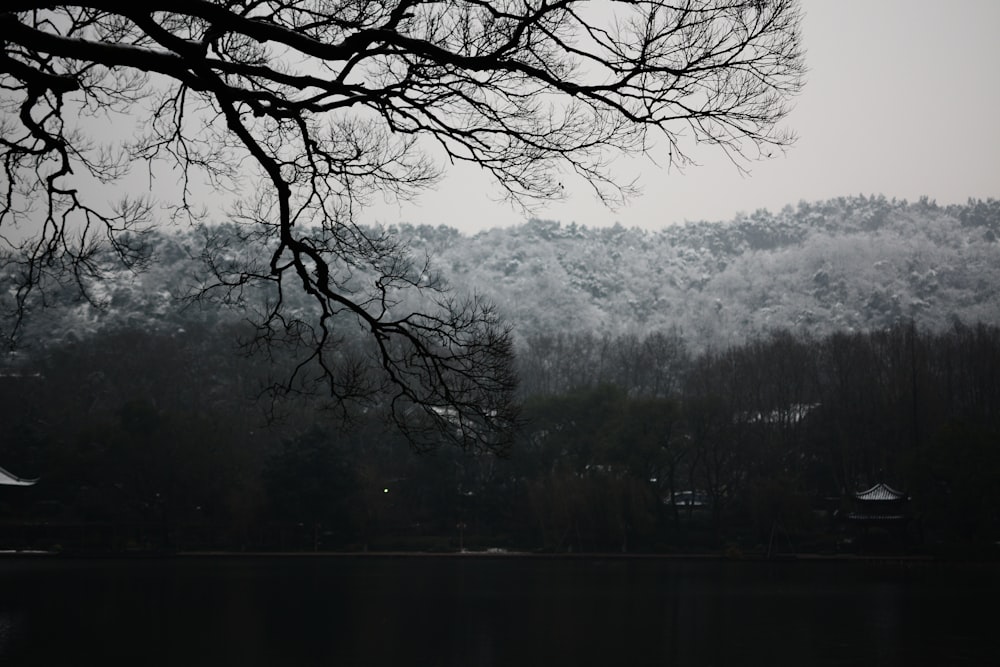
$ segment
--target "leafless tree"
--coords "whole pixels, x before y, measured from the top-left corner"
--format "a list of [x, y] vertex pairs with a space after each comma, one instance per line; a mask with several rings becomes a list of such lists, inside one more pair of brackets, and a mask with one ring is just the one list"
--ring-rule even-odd
[[[287, 387], [306, 377], [322, 380], [338, 400], [355, 396], [361, 376], [336, 341], [350, 325], [366, 331], [398, 419], [415, 412], [467, 443], [492, 446], [493, 431], [511, 420], [510, 334], [492, 306], [480, 298], [452, 299], [393, 236], [358, 225], [355, 213], [376, 197], [410, 198], [437, 182], [441, 163], [470, 163], [492, 174], [502, 193], [519, 206], [566, 196], [565, 182], [588, 182], [598, 198], [614, 206], [634, 193], [633, 185], [615, 180], [610, 164], [615, 155], [643, 153], [668, 164], [686, 166], [695, 143], [718, 145], [738, 166], [767, 155], [794, 139], [778, 127], [803, 76], [798, 7], [794, 0], [699, 0], [595, 3], [561, 0], [150, 0], [145, 2], [6, 0], [0, 10], [0, 158], [3, 162], [0, 228], [18, 321], [31, 297], [43, 293], [47, 281], [72, 280], [84, 291], [101, 270], [99, 236], [127, 266], [143, 262], [139, 231], [166, 218], [196, 220], [221, 213], [243, 224], [258, 254], [218, 253], [211, 288], [237, 300], [252, 284], [269, 284], [271, 299], [258, 321], [260, 340], [288, 337], [308, 342], [310, 352]], [[291, 289], [309, 296], [310, 308], [288, 308]], [[111, 197], [111, 185], [132, 190], [140, 181], [147, 194]], [[426, 307], [408, 310], [410, 291], [427, 295]], [[157, 181], [158, 202], [149, 194], [166, 166], [177, 184]]]

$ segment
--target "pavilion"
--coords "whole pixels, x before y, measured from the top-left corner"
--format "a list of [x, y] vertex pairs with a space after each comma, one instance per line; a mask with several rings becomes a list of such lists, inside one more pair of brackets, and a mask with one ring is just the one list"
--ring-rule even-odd
[[879, 483], [866, 490], [853, 494], [850, 498], [850, 505], [847, 512], [847, 518], [852, 521], [867, 523], [903, 522], [909, 518], [909, 497], [903, 493], [883, 483]]
[[851, 494], [845, 498], [844, 510], [841, 515], [851, 527], [855, 537], [859, 539], [858, 546], [862, 551], [877, 550], [896, 550], [904, 547], [912, 541], [907, 537], [913, 522], [913, 517], [910, 506], [910, 497], [888, 485], [880, 482], [868, 489]]
[[36, 479], [25, 479], [17, 476], [0, 467], [0, 485], [17, 486], [33, 486], [38, 480]]

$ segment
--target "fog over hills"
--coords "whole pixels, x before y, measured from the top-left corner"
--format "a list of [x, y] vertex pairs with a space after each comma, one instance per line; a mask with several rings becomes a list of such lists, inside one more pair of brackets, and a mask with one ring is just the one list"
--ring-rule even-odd
[[[394, 229], [407, 240], [418, 259], [427, 253], [435, 269], [457, 290], [474, 290], [494, 300], [514, 325], [518, 339], [552, 333], [639, 334], [669, 330], [681, 333], [692, 349], [741, 343], [749, 337], [781, 328], [819, 336], [836, 331], [864, 331], [912, 319], [923, 328], [938, 330], [956, 321], [1000, 323], [1000, 200], [972, 201], [962, 206], [941, 207], [926, 198], [914, 203], [860, 196], [787, 207], [779, 212], [760, 211], [725, 222], [692, 222], [653, 232], [620, 227], [594, 228], [541, 220], [467, 236], [450, 227], [400, 225]], [[107, 282], [91, 285], [92, 302], [63, 296], [72, 290], [48, 289], [45, 308], [32, 309], [23, 342], [55, 342], [66, 337], [83, 337], [107, 327], [134, 326], [148, 330], [177, 328], [190, 321], [211, 322], [230, 316], [214, 307], [180, 306], [199, 276], [206, 238], [219, 247], [228, 227], [151, 232], [148, 239], [155, 255], [151, 270], [138, 274], [119, 270]], [[220, 255], [249, 252], [235, 243]]]

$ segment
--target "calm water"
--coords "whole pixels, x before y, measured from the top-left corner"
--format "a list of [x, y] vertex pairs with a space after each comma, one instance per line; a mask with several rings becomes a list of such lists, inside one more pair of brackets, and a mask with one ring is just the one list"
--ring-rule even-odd
[[164, 560], [92, 560], [0, 559], [0, 665], [179, 665], [479, 666], [642, 665], [920, 665], [995, 664], [1000, 654], [1000, 613], [996, 611], [1000, 582], [997, 567], [929, 564], [894, 565], [841, 562], [789, 563], [595, 559], [304, 557], [300, 558], [199, 558]]

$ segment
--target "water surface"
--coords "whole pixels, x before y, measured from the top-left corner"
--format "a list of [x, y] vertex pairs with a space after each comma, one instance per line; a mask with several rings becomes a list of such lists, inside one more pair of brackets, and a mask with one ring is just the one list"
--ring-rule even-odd
[[687, 561], [664, 559], [577, 559], [468, 557], [345, 557], [118, 559], [0, 559], [0, 665], [227, 665], [436, 666], [545, 665], [930, 665], [991, 664], [1000, 653], [994, 606], [1000, 589], [997, 567], [916, 563]]

